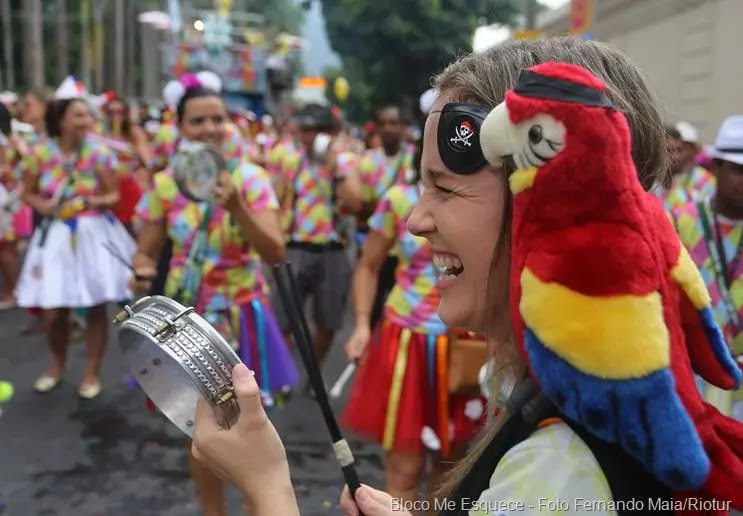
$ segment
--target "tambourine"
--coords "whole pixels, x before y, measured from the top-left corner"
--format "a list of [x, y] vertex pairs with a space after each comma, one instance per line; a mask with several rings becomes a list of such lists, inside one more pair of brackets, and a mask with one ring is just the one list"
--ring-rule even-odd
[[5, 187], [0, 183], [0, 235], [10, 232], [13, 226], [15, 212], [13, 208], [11, 193], [7, 191]]
[[207, 202], [212, 200], [214, 189], [217, 183], [218, 175], [221, 171], [226, 169], [226, 162], [220, 150], [214, 146], [203, 142], [182, 142], [171, 160], [171, 167], [176, 184], [180, 192], [189, 199], [195, 202]]
[[4, 185], [0, 184], [0, 210], [7, 213], [14, 214], [18, 212], [22, 205], [20, 190], [20, 187], [9, 191]]
[[239, 410], [232, 382], [232, 369], [240, 360], [232, 348], [212, 326], [190, 308], [185, 307], [172, 299], [161, 296], [150, 296], [139, 300], [131, 306], [127, 306], [114, 318], [114, 324], [119, 325], [118, 342], [130, 372], [151, 400], [166, 417], [188, 436], [192, 438], [196, 405], [200, 398], [205, 399], [215, 412], [218, 422], [223, 428], [229, 429], [239, 418]]

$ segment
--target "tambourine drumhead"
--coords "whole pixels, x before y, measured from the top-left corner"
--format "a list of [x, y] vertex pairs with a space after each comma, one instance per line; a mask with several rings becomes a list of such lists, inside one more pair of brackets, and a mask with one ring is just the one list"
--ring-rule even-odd
[[231, 375], [232, 368], [241, 361], [227, 342], [202, 318], [173, 300], [162, 296], [152, 296], [140, 300], [120, 313], [115, 321], [120, 323], [118, 341], [130, 371], [153, 403], [186, 435], [192, 437], [196, 405], [200, 397], [208, 401], [214, 410], [221, 425], [228, 429], [237, 419], [239, 412], [232, 388]]
[[226, 169], [226, 162], [219, 149], [209, 144], [201, 142], [182, 142], [171, 161], [171, 166], [176, 184], [183, 195], [193, 201], [198, 202], [208, 201], [212, 199], [219, 172]]

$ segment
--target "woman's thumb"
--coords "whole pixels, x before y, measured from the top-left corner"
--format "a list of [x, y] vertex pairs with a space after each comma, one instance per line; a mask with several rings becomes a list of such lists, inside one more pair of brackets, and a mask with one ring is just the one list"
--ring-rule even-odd
[[259, 388], [255, 378], [255, 373], [243, 364], [238, 364], [233, 368], [232, 375], [232, 381], [239, 406], [241, 410], [250, 412], [262, 408], [262, 403]]
[[377, 499], [371, 489], [365, 486], [361, 486], [355, 493], [354, 499], [361, 512], [366, 516], [387, 516], [392, 512], [392, 508]]

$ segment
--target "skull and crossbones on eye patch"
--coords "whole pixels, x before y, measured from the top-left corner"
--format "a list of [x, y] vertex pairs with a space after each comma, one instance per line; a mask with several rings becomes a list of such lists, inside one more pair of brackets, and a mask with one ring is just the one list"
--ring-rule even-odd
[[451, 138], [450, 139], [451, 143], [456, 144], [460, 143], [468, 147], [471, 147], [472, 143], [469, 141], [474, 134], [473, 127], [470, 121], [466, 120], [462, 120], [455, 128], [456, 136]]

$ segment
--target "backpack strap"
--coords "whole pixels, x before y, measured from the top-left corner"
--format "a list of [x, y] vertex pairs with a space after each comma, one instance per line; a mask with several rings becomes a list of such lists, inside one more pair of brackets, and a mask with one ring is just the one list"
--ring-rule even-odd
[[632, 511], [624, 509], [633, 507], [632, 502], [642, 502], [647, 510], [649, 499], [654, 501], [653, 514], [660, 514], [673, 515], [674, 511], [660, 510], [659, 507], [671, 507], [673, 504], [657, 504], [661, 500], [673, 500], [669, 487], [651, 476], [641, 464], [628, 454], [617, 444], [608, 443], [598, 438], [573, 421], [563, 418], [564, 422], [578, 435], [589, 448], [597, 461], [609, 485], [613, 499], [617, 504], [617, 512], [620, 516], [624, 515], [637, 514], [636, 509]]
[[[659, 500], [672, 500], [669, 488], [654, 478], [636, 461], [615, 444], [606, 443], [591, 434], [578, 424], [567, 419], [552, 403], [533, 381], [529, 378], [517, 386], [506, 404], [508, 410], [511, 415], [449, 498], [458, 503], [448, 504], [451, 509], [443, 510], [439, 515], [454, 516], [468, 516], [460, 501], [466, 498], [473, 500], [479, 499], [481, 493], [489, 488], [492, 473], [505, 454], [512, 448], [530, 437], [543, 421], [553, 418], [558, 418], [565, 422], [583, 441], [589, 448], [599, 464], [610, 488], [613, 500], [617, 503], [617, 513], [621, 516], [625, 515], [629, 516], [631, 511], [623, 509], [633, 507], [629, 502], [633, 500], [643, 502], [647, 508], [648, 499]], [[657, 512], [653, 514], [673, 514], [673, 512]]]

